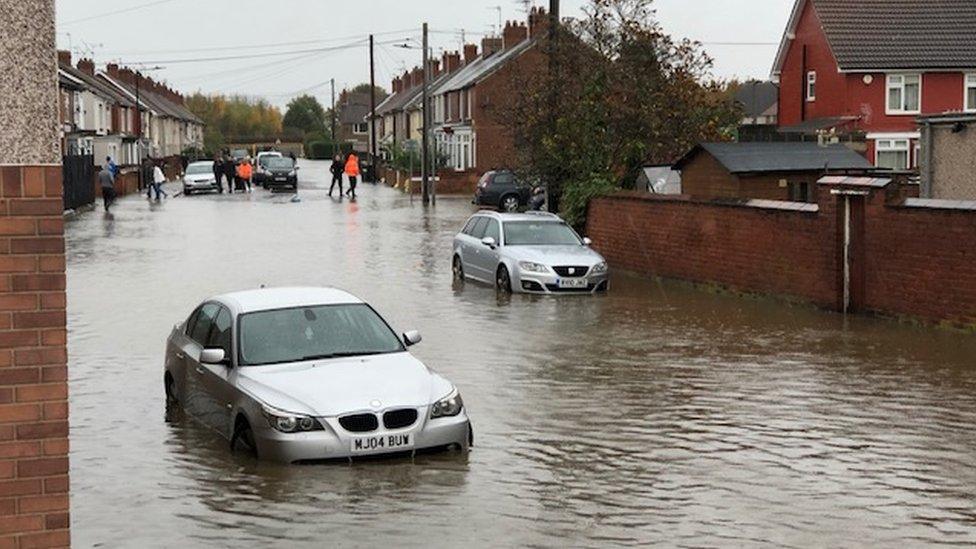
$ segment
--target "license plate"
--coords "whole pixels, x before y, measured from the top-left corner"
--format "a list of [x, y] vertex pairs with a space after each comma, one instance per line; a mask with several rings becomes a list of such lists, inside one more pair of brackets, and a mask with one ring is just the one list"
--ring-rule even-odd
[[351, 443], [351, 453], [362, 453], [384, 451], [390, 451], [402, 449], [408, 449], [414, 447], [414, 442], [412, 434], [396, 434], [367, 437], [358, 437], [353, 439]]
[[561, 288], [568, 288], [572, 289], [587, 288], [588, 284], [587, 280], [583, 278], [578, 278], [574, 279], [558, 279], [558, 286]]
[[280, 181], [282, 182], [287, 180], [287, 178], [285, 177], [277, 177], [276, 176], [275, 181]]

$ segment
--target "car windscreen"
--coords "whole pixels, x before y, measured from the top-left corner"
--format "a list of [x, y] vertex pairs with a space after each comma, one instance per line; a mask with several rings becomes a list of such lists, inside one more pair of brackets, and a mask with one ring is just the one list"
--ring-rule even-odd
[[581, 245], [582, 243], [577, 234], [566, 223], [554, 222], [522, 221], [512, 221], [504, 223], [504, 232], [505, 244], [510, 246], [527, 245]]
[[310, 306], [248, 313], [241, 316], [239, 330], [240, 363], [245, 366], [255, 366], [325, 358], [393, 353], [403, 351], [404, 347], [397, 336], [372, 308], [364, 304], [344, 304], [340, 305]]
[[294, 167], [294, 163], [290, 158], [274, 157], [269, 157], [265, 159], [265, 164], [269, 169], [282, 170], [286, 169], [290, 170]]
[[188, 165], [186, 171], [186, 175], [196, 175], [213, 173], [213, 164], [208, 163], [206, 164], [195, 164], [197, 163]]

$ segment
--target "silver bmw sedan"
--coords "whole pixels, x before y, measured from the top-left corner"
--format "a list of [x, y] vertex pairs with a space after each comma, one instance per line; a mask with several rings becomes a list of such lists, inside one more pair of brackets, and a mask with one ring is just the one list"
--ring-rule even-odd
[[289, 463], [434, 449], [468, 449], [474, 435], [457, 387], [412, 356], [406, 348], [422, 341], [419, 332], [408, 332], [399, 337], [371, 306], [342, 290], [323, 288], [283, 288], [252, 290], [218, 296], [205, 301], [173, 329], [167, 343], [164, 378], [167, 403], [180, 405], [189, 414], [231, 441], [231, 448], [253, 453], [260, 458]]
[[589, 240], [581, 237], [557, 215], [542, 212], [508, 213], [482, 211], [472, 216], [454, 239], [452, 264], [455, 278], [459, 280], [471, 279], [494, 285], [499, 291], [549, 294], [578, 293], [587, 294], [608, 291], [608, 266], [603, 257], [589, 247]]

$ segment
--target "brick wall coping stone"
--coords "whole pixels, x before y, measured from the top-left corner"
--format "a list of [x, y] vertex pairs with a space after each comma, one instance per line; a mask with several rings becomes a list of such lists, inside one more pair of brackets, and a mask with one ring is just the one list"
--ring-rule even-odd
[[967, 211], [976, 211], [976, 201], [967, 201], [940, 199], [906, 198], [903, 204], [904, 207], [941, 209]]
[[858, 176], [825, 176], [818, 180], [818, 184], [823, 185], [834, 185], [859, 187], [884, 188], [892, 182], [891, 178], [870, 177]]
[[605, 198], [645, 201], [689, 203], [710, 206], [749, 208], [806, 213], [819, 213], [819, 205], [814, 203], [783, 201], [759, 199], [732, 199], [724, 198], [703, 200], [687, 195], [670, 195], [649, 193], [640, 191], [621, 191], [606, 196]]

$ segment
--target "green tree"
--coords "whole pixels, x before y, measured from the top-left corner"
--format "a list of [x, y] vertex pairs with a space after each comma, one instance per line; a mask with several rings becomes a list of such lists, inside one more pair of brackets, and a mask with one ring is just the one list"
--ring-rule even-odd
[[187, 108], [207, 123], [204, 138], [205, 148], [212, 151], [219, 151], [227, 141], [234, 139], [263, 138], [280, 136], [282, 131], [282, 119], [280, 111], [265, 100], [240, 96], [208, 95], [197, 92], [186, 99]]
[[632, 188], [644, 164], [673, 162], [697, 142], [729, 139], [740, 116], [723, 83], [710, 78], [711, 60], [696, 42], [675, 40], [664, 32], [654, 19], [653, 0], [590, 0], [581, 19], [560, 26], [556, 44], [543, 43], [552, 71], [543, 66], [532, 71], [514, 71], [510, 84], [514, 101], [506, 114], [514, 131], [520, 165], [528, 176], [546, 182], [551, 203], [576, 225], [583, 224], [587, 202], [594, 196], [616, 188]]
[[324, 133], [328, 125], [324, 108], [314, 96], [308, 95], [303, 95], [293, 99], [288, 103], [282, 125], [289, 130], [299, 130], [304, 134], [319, 134]]

